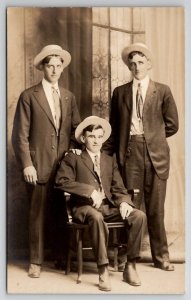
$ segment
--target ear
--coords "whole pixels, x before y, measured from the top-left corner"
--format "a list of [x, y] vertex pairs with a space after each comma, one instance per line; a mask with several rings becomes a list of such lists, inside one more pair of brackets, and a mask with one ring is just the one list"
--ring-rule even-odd
[[85, 142], [85, 138], [82, 134], [80, 137], [81, 142], [84, 144]]
[[41, 64], [39, 64], [39, 68], [38, 66], [39, 70], [43, 71], [43, 65]]

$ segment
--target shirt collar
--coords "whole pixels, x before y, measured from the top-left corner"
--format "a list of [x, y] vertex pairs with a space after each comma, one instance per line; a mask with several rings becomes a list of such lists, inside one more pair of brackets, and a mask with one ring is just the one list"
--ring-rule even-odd
[[148, 74], [144, 79], [140, 80], [137, 80], [135, 77], [133, 80], [133, 86], [136, 87], [138, 86], [138, 83], [141, 83], [141, 87], [147, 87], [149, 83], [150, 78], [149, 78]]
[[86, 150], [90, 156], [93, 162], [94, 162], [94, 158], [97, 154], [98, 156], [99, 160], [100, 158], [100, 153], [101, 155], [100, 151], [96, 153], [91, 152], [91, 151], [86, 148]]
[[43, 87], [47, 88], [48, 89], [52, 88], [53, 87], [57, 90], [59, 90], [58, 86], [58, 82], [57, 81], [54, 85], [49, 82], [44, 78], [43, 77], [42, 82]]

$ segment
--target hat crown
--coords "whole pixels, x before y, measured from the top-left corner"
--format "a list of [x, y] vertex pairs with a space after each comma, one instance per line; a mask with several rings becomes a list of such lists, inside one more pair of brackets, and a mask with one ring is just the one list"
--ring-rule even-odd
[[46, 51], [58, 50], [62, 50], [61, 46], [57, 45], [48, 45], [44, 47], [43, 47], [41, 51], [41, 52]]
[[148, 48], [144, 43], [136, 42], [138, 43], [134, 43], [133, 42], [132, 47], [135, 46], [142, 47], [148, 50]]

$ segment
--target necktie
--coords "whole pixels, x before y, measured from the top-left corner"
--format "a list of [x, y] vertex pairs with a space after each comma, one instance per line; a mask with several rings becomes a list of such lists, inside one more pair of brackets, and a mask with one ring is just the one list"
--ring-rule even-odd
[[94, 158], [94, 171], [97, 175], [99, 180], [99, 190], [101, 194], [102, 198], [105, 198], [105, 196], [102, 186], [100, 174], [100, 163], [98, 155], [95, 155]]
[[138, 84], [136, 98], [136, 108], [137, 116], [140, 122], [141, 119], [142, 121], [143, 105], [143, 101], [141, 88], [141, 84], [139, 82]]
[[60, 97], [57, 91], [53, 86], [52, 88], [52, 92], [54, 103], [54, 110], [55, 116], [54, 114], [55, 120], [55, 121], [57, 132], [58, 133], [60, 127], [61, 115], [60, 101]]
[[94, 170], [97, 174], [99, 177], [100, 179], [100, 164], [98, 155], [95, 155], [94, 158]]

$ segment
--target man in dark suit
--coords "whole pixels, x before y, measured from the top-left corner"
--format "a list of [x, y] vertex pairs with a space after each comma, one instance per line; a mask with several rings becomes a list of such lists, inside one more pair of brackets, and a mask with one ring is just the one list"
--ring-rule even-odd
[[143, 235], [146, 217], [142, 211], [135, 209], [130, 197], [125, 188], [117, 166], [115, 157], [108, 156], [100, 151], [103, 143], [109, 136], [111, 132], [111, 128], [109, 122], [104, 119], [94, 116], [90, 116], [79, 124], [75, 132], [75, 136], [78, 142], [84, 144], [85, 148], [80, 155], [69, 153], [63, 160], [58, 170], [56, 177], [56, 187], [71, 194], [71, 204], [73, 217], [77, 222], [89, 224], [90, 236], [97, 263], [99, 275], [99, 289], [105, 291], [110, 291], [111, 289], [109, 278], [108, 267], [107, 245], [108, 239], [108, 229], [105, 222], [112, 222], [124, 220], [128, 230], [127, 255], [127, 261], [123, 276], [124, 281], [132, 285], [137, 286], [141, 284], [136, 269], [136, 261], [140, 255], [141, 240]]
[[30, 259], [29, 276], [35, 278], [40, 277], [40, 272], [43, 259], [44, 223], [48, 199], [48, 196], [54, 196], [54, 178], [57, 167], [65, 151], [76, 146], [74, 135], [75, 130], [80, 121], [80, 118], [74, 95], [69, 91], [58, 85], [58, 81], [65, 67], [67, 67], [71, 60], [70, 54], [57, 45], [49, 45], [44, 47], [34, 60], [34, 66], [39, 70], [43, 72], [44, 77], [40, 83], [22, 92], [18, 101], [14, 121], [12, 139], [14, 151], [25, 180], [30, 188], [31, 201], [30, 206], [29, 234], [30, 240]]
[[116, 153], [118, 163], [125, 185], [129, 189], [139, 189], [140, 192], [135, 205], [138, 209], [144, 201], [146, 211], [152, 256], [155, 267], [159, 268], [166, 271], [173, 271], [174, 267], [170, 262], [166, 235], [164, 223], [164, 206], [166, 190], [166, 184], [169, 173], [169, 147], [166, 139], [176, 133], [178, 129], [178, 117], [176, 105], [170, 89], [167, 85], [152, 81], [149, 77], [149, 71], [152, 67], [153, 58], [151, 53], [147, 46], [141, 43], [136, 43], [125, 48], [122, 52], [122, 58], [134, 77], [132, 81], [116, 88], [113, 93], [111, 104], [111, 108], [110, 121], [112, 129], [112, 133], [110, 138], [104, 146], [106, 152], [111, 154]]

